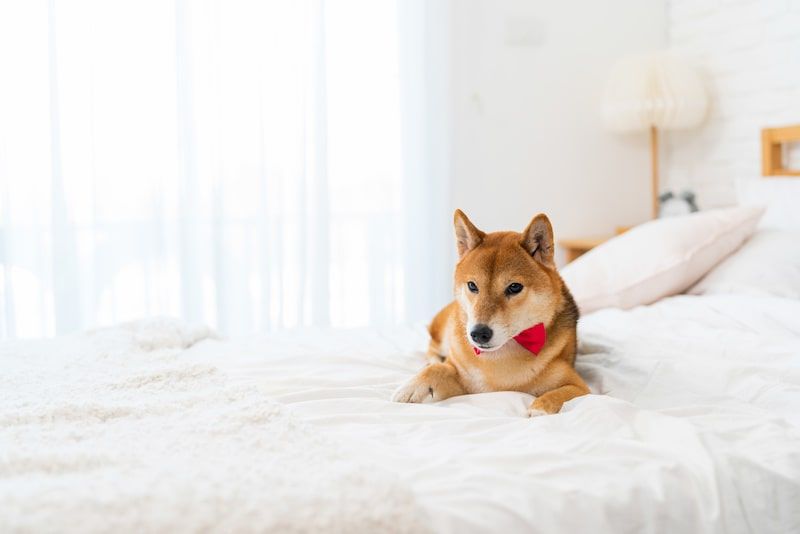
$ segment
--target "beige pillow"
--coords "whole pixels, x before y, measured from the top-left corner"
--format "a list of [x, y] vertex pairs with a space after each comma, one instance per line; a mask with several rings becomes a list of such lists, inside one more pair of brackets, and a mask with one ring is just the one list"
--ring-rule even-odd
[[561, 269], [561, 274], [584, 314], [606, 307], [629, 308], [654, 302], [662, 298], [683, 292], [705, 275], [708, 271], [738, 248], [753, 232], [764, 211], [763, 207], [737, 207], [699, 212], [690, 215], [654, 220], [641, 225], [598, 246]]

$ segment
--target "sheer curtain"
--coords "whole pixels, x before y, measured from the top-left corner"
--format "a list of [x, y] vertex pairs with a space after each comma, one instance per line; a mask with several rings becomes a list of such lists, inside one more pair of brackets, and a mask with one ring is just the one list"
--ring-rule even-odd
[[5, 337], [49, 335], [151, 315], [170, 315], [213, 325], [230, 335], [308, 325], [348, 327], [424, 320], [448, 299], [451, 243], [447, 199], [446, 13], [444, 4], [422, 0], [176, 1], [45, 0], [26, 2], [0, 0], [0, 334]]

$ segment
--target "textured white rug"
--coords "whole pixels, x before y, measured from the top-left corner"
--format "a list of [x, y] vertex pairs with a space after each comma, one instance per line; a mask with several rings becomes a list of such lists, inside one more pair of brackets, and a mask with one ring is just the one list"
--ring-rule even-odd
[[378, 466], [365, 464], [252, 387], [232, 384], [218, 368], [193, 362], [182, 350], [212, 335], [210, 331], [167, 320], [152, 320], [51, 340], [10, 342], [0, 345], [0, 532], [177, 532], [220, 531], [327, 532], [424, 531], [424, 520], [411, 492], [395, 477]]

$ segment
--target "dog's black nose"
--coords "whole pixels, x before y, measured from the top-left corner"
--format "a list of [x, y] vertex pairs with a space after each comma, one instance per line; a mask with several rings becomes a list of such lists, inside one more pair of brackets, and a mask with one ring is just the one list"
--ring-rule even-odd
[[473, 329], [470, 334], [471, 338], [477, 343], [484, 344], [488, 342], [492, 338], [493, 334], [492, 329], [488, 326], [484, 324], [477, 324]]

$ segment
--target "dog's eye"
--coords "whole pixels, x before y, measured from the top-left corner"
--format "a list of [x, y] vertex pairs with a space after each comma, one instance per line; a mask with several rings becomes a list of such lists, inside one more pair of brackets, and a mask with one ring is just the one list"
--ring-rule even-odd
[[512, 295], [517, 294], [521, 292], [523, 288], [522, 284], [518, 283], [514, 282], [516, 283], [512, 283], [506, 288], [505, 293], [508, 295]]
[[478, 293], [478, 288], [476, 284], [472, 281], [469, 281], [467, 284], [469, 290], [474, 293]]

